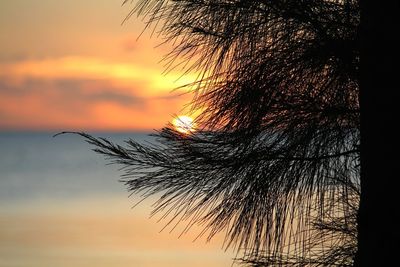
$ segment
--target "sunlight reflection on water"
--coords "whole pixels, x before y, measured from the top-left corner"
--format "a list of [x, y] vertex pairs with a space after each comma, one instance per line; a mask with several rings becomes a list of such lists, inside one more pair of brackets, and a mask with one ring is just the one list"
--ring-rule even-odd
[[[180, 233], [177, 229], [171, 235], [167, 230], [159, 233], [164, 224], [156, 222], [156, 218], [149, 219], [151, 200], [147, 200], [135, 208], [131, 208], [138, 198], [128, 199], [128, 195], [122, 183], [117, 182], [119, 175], [117, 166], [106, 166], [102, 157], [90, 151], [90, 146], [77, 136], [61, 136], [53, 139], [52, 134], [22, 134], [0, 133], [0, 147], [2, 151], [0, 158], [0, 250], [0, 266], [61, 266], [87, 267], [92, 266], [192, 266], [230, 266], [234, 255], [231, 251], [225, 252], [221, 249], [222, 243], [221, 236], [215, 238], [211, 243], [205, 244], [205, 239], [192, 242], [200, 230], [196, 229], [178, 239]], [[105, 136], [119, 142], [130, 137], [144, 141], [147, 137], [142, 134], [121, 135], [97, 134], [95, 136]]]

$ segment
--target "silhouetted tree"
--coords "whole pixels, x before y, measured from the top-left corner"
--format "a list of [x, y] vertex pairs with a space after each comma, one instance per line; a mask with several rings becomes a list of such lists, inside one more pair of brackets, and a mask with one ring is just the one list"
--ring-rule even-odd
[[361, 0], [360, 48], [361, 53], [360, 76], [361, 140], [361, 197], [358, 218], [358, 252], [354, 266], [393, 266], [398, 265], [398, 253], [400, 249], [400, 238], [398, 196], [398, 188], [396, 184], [400, 159], [399, 153], [400, 149], [398, 129], [395, 122], [398, 118], [399, 81], [398, 76], [398, 65], [400, 61], [399, 49], [400, 43], [398, 32], [398, 15], [400, 11], [400, 1], [385, 1], [381, 2]]
[[106, 155], [111, 162], [122, 165], [124, 172], [122, 179], [132, 193], [142, 193], [143, 197], [161, 194], [153, 212], [161, 212], [172, 217], [171, 222], [187, 221], [188, 229], [195, 224], [201, 224], [210, 238], [218, 232], [226, 231], [226, 247], [233, 245], [243, 252], [242, 262], [251, 266], [351, 266], [357, 250], [357, 213], [360, 194], [360, 2], [353, 0], [278, 0], [274, 1], [216, 0], [141, 0], [128, 16], [135, 14], [143, 15], [168, 42], [175, 43], [175, 48], [166, 57], [169, 69], [183, 66], [184, 72], [194, 71], [199, 73], [197, 81], [187, 87], [195, 91], [191, 110], [202, 110], [196, 121], [197, 128], [187, 134], [182, 134], [169, 125], [156, 134], [157, 144], [143, 145], [129, 139], [124, 148], [107, 140], [81, 133], [97, 152]]

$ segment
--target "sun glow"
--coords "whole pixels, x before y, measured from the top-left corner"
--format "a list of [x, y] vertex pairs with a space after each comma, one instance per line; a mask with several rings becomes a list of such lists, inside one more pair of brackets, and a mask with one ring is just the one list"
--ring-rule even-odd
[[195, 124], [193, 118], [192, 118], [188, 116], [179, 116], [175, 118], [172, 123], [174, 126], [176, 131], [177, 131], [184, 134], [188, 134], [193, 132], [194, 130]]

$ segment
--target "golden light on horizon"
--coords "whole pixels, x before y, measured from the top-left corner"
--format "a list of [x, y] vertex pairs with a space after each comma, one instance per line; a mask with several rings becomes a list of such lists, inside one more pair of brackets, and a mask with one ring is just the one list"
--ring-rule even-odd
[[173, 120], [172, 124], [174, 125], [176, 131], [177, 131], [184, 134], [188, 134], [194, 131], [195, 131], [195, 124], [193, 118], [183, 115], [181, 115], [173, 119], [175, 120]]
[[[52, 139], [53, 134], [63, 131], [87, 132], [106, 137], [116, 142], [132, 138], [138, 141], [152, 142], [146, 135], [172, 121], [171, 114], [188, 114], [182, 108], [191, 101], [199, 73], [195, 70], [187, 74], [180, 66], [166, 70], [168, 61], [159, 61], [171, 51], [173, 44], [168, 44], [148, 31], [142, 34], [146, 22], [134, 15], [121, 26], [121, 23], [131, 11], [135, 3], [120, 6], [122, 1], [51, 1], [15, 0], [0, 2], [0, 100], [0, 146], [4, 152], [0, 158], [1, 177], [0, 182], [0, 266], [39, 267], [122, 267], [129, 266], [152, 267], [206, 267], [231, 266], [236, 253], [232, 250], [225, 254], [222, 248], [224, 234], [216, 235], [210, 243], [206, 236], [198, 237], [203, 230], [201, 225], [194, 225], [188, 233], [185, 223], [162, 230], [168, 221], [157, 223], [161, 216], [148, 219], [154, 198], [150, 198], [136, 206], [140, 199], [133, 195], [128, 202], [126, 191], [118, 181], [117, 168], [108, 168], [78, 136], [70, 135]], [[174, 124], [178, 135], [188, 137], [199, 129], [199, 124], [192, 121], [198, 114], [194, 112], [182, 117]], [[34, 155], [37, 147], [41, 148], [40, 158]]]

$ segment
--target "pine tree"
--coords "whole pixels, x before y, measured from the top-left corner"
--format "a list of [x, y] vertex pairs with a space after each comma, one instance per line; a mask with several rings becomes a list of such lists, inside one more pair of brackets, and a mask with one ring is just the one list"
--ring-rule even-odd
[[360, 108], [359, 100], [360, 79], [360, 9], [358, 0], [278, 0], [274, 1], [216, 0], [141, 0], [127, 17], [138, 14], [147, 18], [149, 27], [153, 26], [167, 42], [174, 43], [175, 47], [164, 59], [170, 62], [169, 68], [184, 66], [184, 71], [200, 73], [196, 82], [186, 87], [196, 93], [191, 104], [193, 110], [202, 110], [195, 122], [196, 128], [188, 133], [180, 133], [170, 124], [155, 134], [157, 142], [151, 145], [142, 145], [129, 139], [124, 147], [114, 144], [108, 140], [81, 133], [97, 152], [105, 155], [113, 163], [122, 165], [124, 172], [122, 179], [132, 193], [141, 193], [143, 197], [161, 194], [154, 211], [170, 215], [172, 221], [187, 223], [189, 229], [193, 224], [201, 224], [209, 238], [222, 231], [226, 231], [226, 247], [234, 246], [244, 254], [241, 262], [250, 266], [352, 266], [357, 247], [357, 213], [360, 196]]

